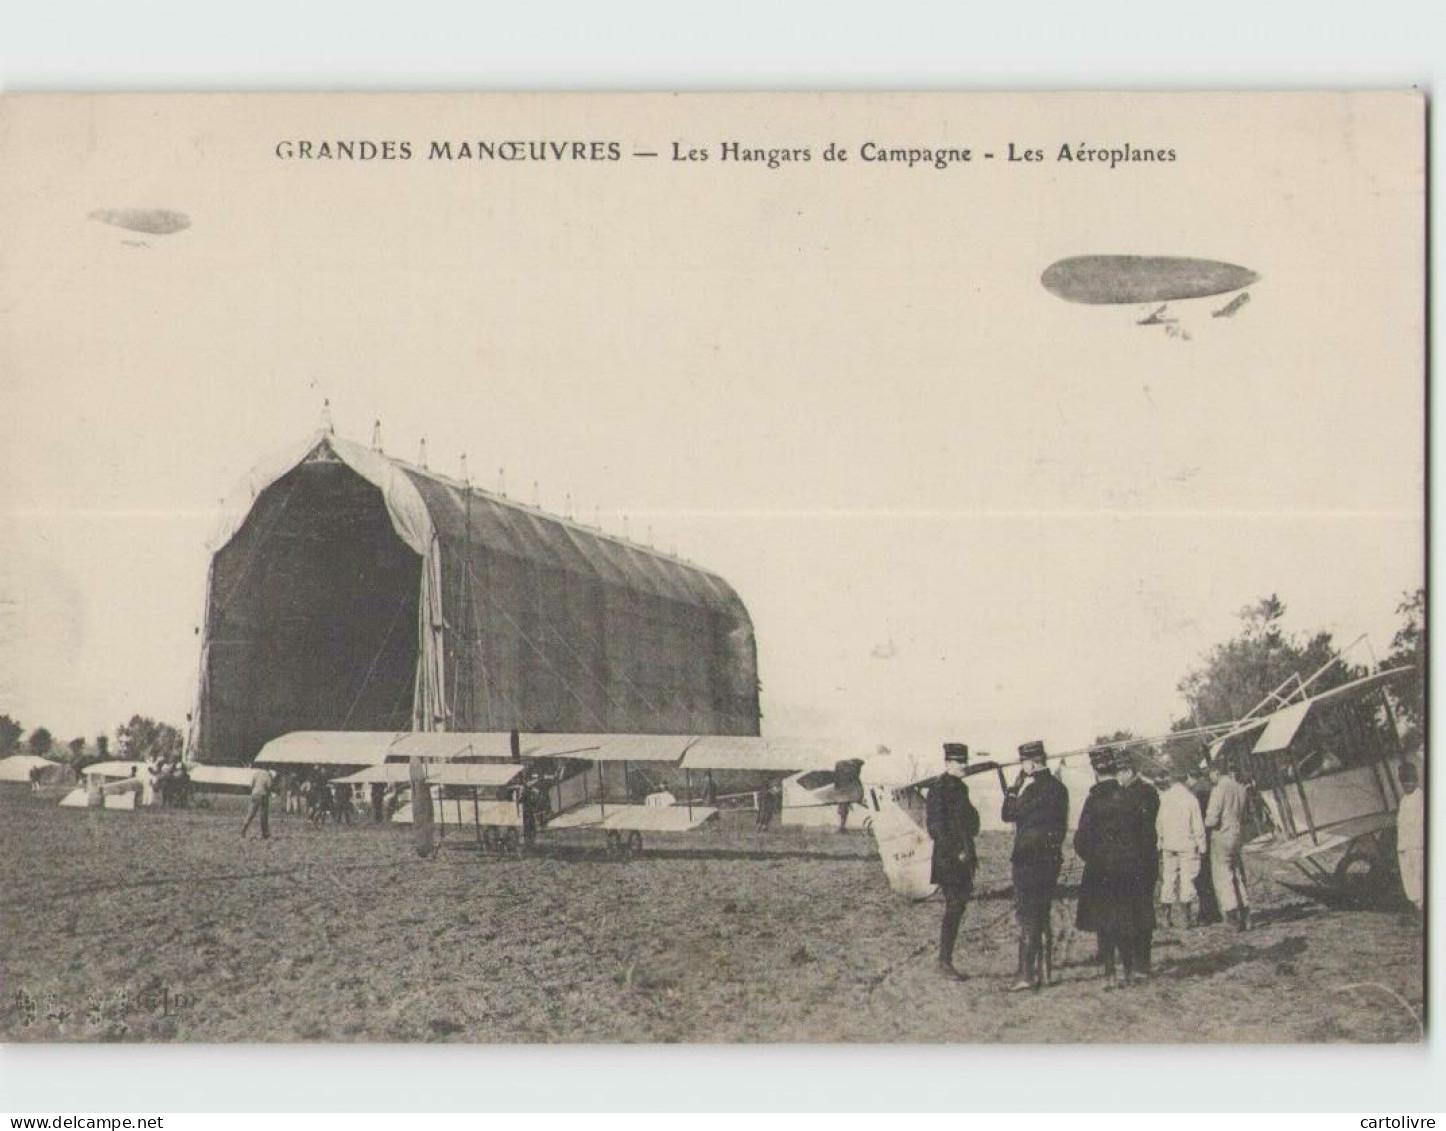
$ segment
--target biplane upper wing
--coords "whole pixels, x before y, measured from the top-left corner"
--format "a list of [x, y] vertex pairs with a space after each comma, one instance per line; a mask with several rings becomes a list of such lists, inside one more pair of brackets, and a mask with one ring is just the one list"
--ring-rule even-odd
[[691, 740], [682, 758], [682, 768], [689, 770], [738, 770], [792, 772], [832, 769], [841, 761], [852, 759], [866, 760], [874, 751], [856, 742], [825, 738], [783, 738], [748, 736], [702, 736]]
[[456, 763], [434, 764], [424, 767], [428, 784], [481, 788], [500, 788], [510, 785], [522, 776], [522, 768], [515, 763], [486, 763], [480, 764]]
[[81, 772], [85, 775], [95, 775], [116, 778], [127, 778], [134, 775], [147, 773], [148, 767], [144, 762], [136, 761], [112, 761], [96, 763], [85, 766]]
[[1259, 755], [1287, 749], [1310, 714], [1318, 708], [1358, 695], [1369, 693], [1413, 671], [1411, 667], [1399, 667], [1373, 674], [1331, 689], [1283, 708], [1265, 719], [1263, 731], [1253, 747], [1252, 753]]
[[[424, 767], [428, 784], [482, 788], [499, 788], [512, 784], [523, 772], [516, 763], [445, 763], [431, 762]], [[374, 766], [332, 780], [334, 784], [407, 784], [411, 781], [409, 763], [388, 763]]]
[[576, 759], [597, 762], [679, 763], [684, 769], [794, 772], [833, 768], [841, 760], [870, 758], [875, 751], [866, 744], [843, 739], [742, 736], [562, 733], [456, 732], [349, 732], [297, 731], [273, 739], [264, 746], [254, 761], [267, 765], [303, 764], [369, 766], [408, 761], [413, 757], [448, 762], [470, 759], [497, 760]]
[[368, 766], [362, 770], [339, 777], [331, 779], [333, 784], [387, 784], [394, 785], [409, 784], [410, 780], [409, 763], [387, 763]]
[[297, 731], [273, 739], [262, 748], [254, 761], [264, 765], [341, 765], [360, 766], [379, 765], [386, 762], [407, 762], [413, 757], [431, 760], [448, 761], [465, 758], [511, 758], [513, 737], [507, 732], [373, 732]]
[[521, 756], [528, 759], [577, 759], [598, 762], [639, 762], [676, 763], [697, 739], [691, 736], [636, 734], [544, 734], [528, 733], [520, 737]]
[[253, 771], [244, 767], [220, 766], [192, 763], [186, 768], [193, 786], [202, 787], [241, 789], [250, 787]]

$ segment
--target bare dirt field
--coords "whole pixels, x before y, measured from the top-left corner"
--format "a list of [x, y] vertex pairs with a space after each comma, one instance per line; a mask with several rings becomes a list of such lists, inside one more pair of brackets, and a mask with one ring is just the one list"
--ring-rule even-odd
[[482, 858], [467, 835], [451, 830], [435, 859], [419, 860], [401, 828], [312, 828], [298, 817], [277, 817], [271, 841], [239, 839], [240, 803], [226, 798], [210, 811], [93, 812], [61, 808], [20, 788], [0, 796], [0, 847], [5, 861], [0, 899], [0, 1039], [106, 1041], [501, 1041], [1402, 1042], [1422, 1039], [1422, 929], [1399, 913], [1331, 910], [1276, 891], [1258, 893], [1260, 926], [1243, 935], [1223, 927], [1157, 933], [1155, 980], [1135, 989], [1107, 993], [1092, 964], [1093, 936], [1066, 937], [1062, 984], [1039, 992], [1007, 993], [1015, 955], [1005, 835], [985, 834], [979, 897], [969, 908], [958, 956], [969, 982], [940, 981], [931, 964], [941, 906], [905, 903], [889, 891], [868, 835], [785, 830], [758, 835], [738, 819], [699, 835], [654, 838], [642, 860], [606, 860], [598, 833], [549, 834], [538, 856], [514, 862]]

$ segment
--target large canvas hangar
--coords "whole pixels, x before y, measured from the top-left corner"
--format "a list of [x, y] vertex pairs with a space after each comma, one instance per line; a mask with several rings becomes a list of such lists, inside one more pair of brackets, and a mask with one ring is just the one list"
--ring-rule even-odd
[[747, 609], [726, 581], [706, 570], [323, 433], [253, 476], [243, 504], [231, 510], [217, 538], [210, 568], [195, 735], [200, 761], [244, 765], [271, 739], [296, 730], [369, 731], [438, 730], [757, 735], [759, 711], [755, 640]]

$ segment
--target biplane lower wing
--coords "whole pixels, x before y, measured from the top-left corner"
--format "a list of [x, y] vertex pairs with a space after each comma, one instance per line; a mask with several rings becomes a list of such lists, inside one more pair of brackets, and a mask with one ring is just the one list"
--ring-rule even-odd
[[718, 810], [712, 807], [675, 805], [667, 806], [627, 805], [600, 805], [592, 803], [581, 805], [550, 818], [545, 826], [548, 831], [584, 828], [618, 832], [689, 832], [717, 816]]
[[[137, 807], [138, 791], [134, 789], [119, 791], [109, 788], [102, 789], [103, 808], [114, 810], [133, 810]], [[59, 803], [60, 807], [89, 808], [89, 798], [85, 787], [77, 787], [68, 792]]]
[[630, 805], [615, 808], [609, 807], [606, 814], [596, 827], [611, 832], [668, 833], [693, 831], [715, 817], [719, 811], [713, 807], [676, 805], [666, 806]]
[[[482, 799], [474, 802], [471, 798], [447, 798], [433, 803], [435, 823], [470, 828], [476, 826], [510, 828], [522, 828], [523, 822], [516, 802]], [[391, 819], [393, 824], [413, 824], [413, 817], [409, 806], [403, 806], [394, 813]]]

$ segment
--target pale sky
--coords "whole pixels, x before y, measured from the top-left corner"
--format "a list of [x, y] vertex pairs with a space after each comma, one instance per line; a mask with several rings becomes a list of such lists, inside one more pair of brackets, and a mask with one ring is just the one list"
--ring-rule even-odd
[[[475, 482], [493, 488], [504, 466], [510, 493], [587, 520], [674, 550], [728, 578], [750, 609], [758, 636], [765, 734], [848, 733], [899, 745], [958, 738], [999, 753], [1035, 737], [1060, 750], [1117, 727], [1157, 732], [1184, 708], [1174, 687], [1211, 646], [1233, 634], [1239, 607], [1278, 591], [1293, 630], [1330, 629], [1342, 645], [1365, 633], [1384, 656], [1402, 592], [1423, 583], [1423, 170], [1421, 103], [1405, 96], [829, 97], [792, 98], [205, 99], [10, 100], [0, 117], [0, 389], [7, 425], [0, 461], [0, 710], [66, 738], [113, 728], [137, 711], [179, 722], [193, 702], [208, 548], [219, 505], [254, 464], [314, 431], [326, 396], [339, 432], [364, 443], [380, 417], [386, 450], [413, 460], [425, 434], [432, 468], [455, 474], [464, 450]], [[1059, 257], [1097, 252], [1201, 256], [1245, 265], [1262, 276], [1235, 318], [1210, 318], [1229, 297], [1171, 304], [1190, 341], [1135, 324], [1148, 308], [1071, 306], [1042, 289], [1038, 275]], [[599, 165], [426, 162], [429, 139], [618, 139], [625, 160]], [[278, 161], [275, 142], [298, 138], [410, 139], [414, 159], [394, 164]], [[826, 143], [973, 147], [975, 162], [946, 170], [820, 161]], [[1077, 167], [1052, 160], [1062, 144], [1173, 146], [1175, 163]], [[174, 236], [144, 236], [86, 218], [94, 209], [176, 208], [193, 224]], [[811, 148], [811, 163], [773, 170], [717, 160], [724, 139]], [[1037, 168], [1002, 161], [1008, 141], [1046, 151]], [[713, 151], [701, 165], [667, 161], [672, 141]]]

